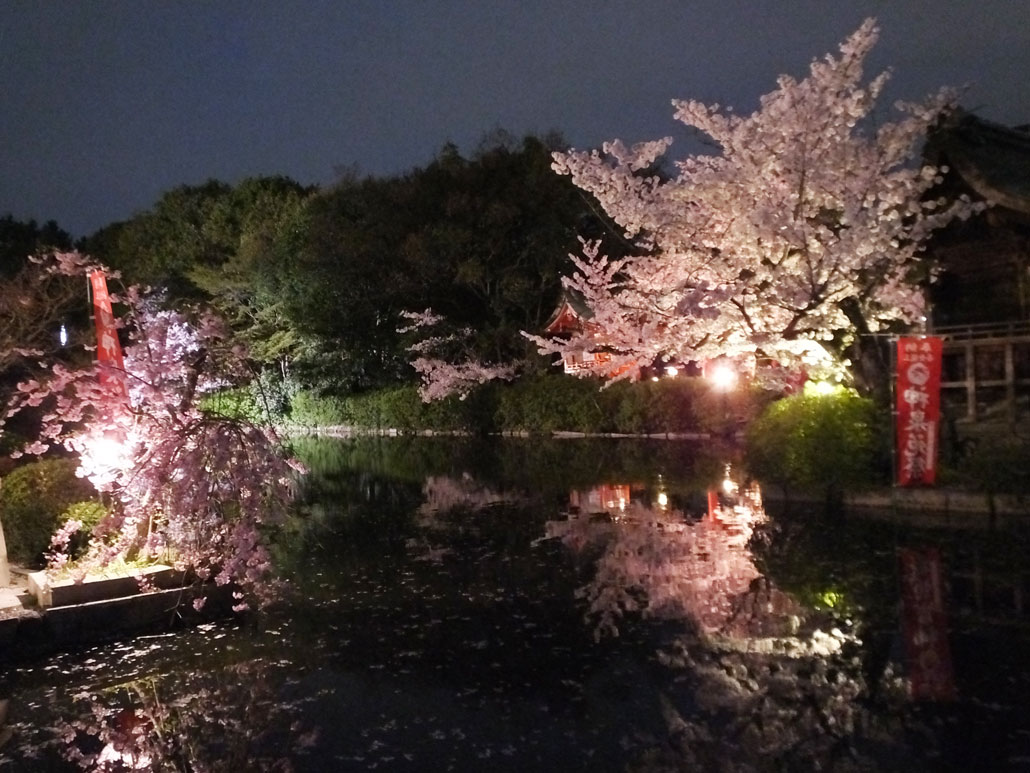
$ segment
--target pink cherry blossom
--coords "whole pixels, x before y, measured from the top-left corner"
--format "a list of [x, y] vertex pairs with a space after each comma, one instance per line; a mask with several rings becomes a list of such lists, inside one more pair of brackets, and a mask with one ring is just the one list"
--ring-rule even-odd
[[942, 171], [919, 163], [917, 154], [926, 132], [955, 102], [955, 93], [945, 90], [918, 104], [899, 104], [900, 120], [875, 126], [872, 112], [887, 79], [886, 72], [864, 83], [862, 65], [879, 32], [870, 18], [840, 46], [840, 55], [814, 61], [803, 80], [784, 75], [750, 116], [695, 101], [673, 101], [676, 119], [708, 136], [722, 151], [717, 155], [691, 155], [675, 163], [676, 173], [670, 180], [651, 173], [673, 142], [669, 138], [628, 147], [616, 140], [598, 150], [554, 153], [554, 169], [594, 196], [639, 248], [638, 254], [621, 261], [608, 261], [598, 244], [586, 243], [581, 257], [572, 256], [578, 271], [564, 282], [582, 295], [594, 316], [579, 334], [550, 340], [531, 335], [543, 352], [570, 353], [601, 349], [613, 353], [601, 375], [627, 377], [659, 356], [694, 362], [728, 355], [791, 363], [814, 344], [831, 349], [837, 357], [856, 332], [876, 334], [894, 325], [918, 325], [925, 312], [922, 289], [913, 277], [923, 243], [934, 230], [977, 209], [965, 199], [948, 203], [929, 196]]

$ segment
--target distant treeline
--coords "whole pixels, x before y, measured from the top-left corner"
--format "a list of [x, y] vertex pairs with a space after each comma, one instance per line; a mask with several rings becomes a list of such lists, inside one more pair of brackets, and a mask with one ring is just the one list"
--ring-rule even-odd
[[627, 246], [593, 201], [551, 168], [551, 152], [565, 145], [558, 136], [516, 138], [495, 131], [467, 159], [447, 144], [427, 166], [392, 177], [363, 176], [351, 171], [327, 188], [307, 187], [285, 177], [250, 178], [232, 186], [215, 180], [168, 190], [149, 210], [88, 236], [75, 246], [122, 273], [123, 281], [162, 289], [169, 303], [206, 302], [218, 308], [250, 346], [257, 368], [318, 394], [340, 396], [414, 383], [402, 312], [432, 309], [454, 329], [471, 329], [471, 353], [486, 362], [516, 361], [530, 372], [551, 366], [520, 333], [539, 330], [554, 308], [561, 291], [561, 275], [573, 270], [568, 255], [579, 251], [579, 239], [604, 237], [614, 253]]

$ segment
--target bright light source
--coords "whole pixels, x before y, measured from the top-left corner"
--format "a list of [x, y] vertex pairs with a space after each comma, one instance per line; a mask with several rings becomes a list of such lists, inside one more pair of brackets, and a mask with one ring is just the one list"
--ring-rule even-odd
[[68, 341], [68, 335], [65, 324], [61, 324], [59, 334], [59, 340], [62, 347], [66, 346]]
[[118, 438], [106, 434], [96, 438], [91, 444], [89, 451], [96, 463], [108, 467], [115, 467], [122, 463], [125, 457], [124, 443]]
[[664, 508], [668, 506], [668, 497], [665, 491], [658, 493], [657, 502], [660, 508]]
[[731, 479], [731, 465], [726, 463], [722, 487], [725, 494], [732, 496], [737, 492], [738, 488], [737, 484]]
[[659, 380], [658, 376], [653, 376], [652, 379], [652, 381], [656, 382]]
[[95, 486], [102, 486], [115, 481], [122, 472], [131, 462], [134, 444], [130, 442], [124, 432], [117, 429], [96, 429], [75, 438], [75, 447], [80, 454], [81, 474], [91, 480]]
[[665, 370], [666, 376], [673, 377], [677, 376], [679, 371], [677, 367], [673, 366], [667, 366]]
[[736, 372], [730, 367], [726, 365], [720, 365], [713, 368], [710, 378], [717, 389], [722, 390], [729, 390], [735, 385], [737, 377]]
[[831, 381], [807, 381], [804, 386], [804, 391], [806, 394], [824, 396], [833, 394], [841, 390], [841, 386]]

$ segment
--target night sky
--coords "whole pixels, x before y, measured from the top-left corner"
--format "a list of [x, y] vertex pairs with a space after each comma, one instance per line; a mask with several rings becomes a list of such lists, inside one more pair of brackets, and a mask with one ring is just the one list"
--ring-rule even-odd
[[803, 77], [811, 60], [830, 52], [868, 16], [876, 16], [883, 30], [866, 74], [893, 68], [885, 111], [895, 98], [919, 99], [941, 86], [969, 86], [961, 102], [984, 118], [1007, 124], [1030, 123], [1030, 3], [1025, 0], [592, 0], [394, 0], [248, 0], [203, 2], [134, 0], [1, 0], [0, 5], [0, 214], [56, 221], [77, 237], [150, 207], [165, 190], [214, 178], [234, 183], [248, 176], [282, 174], [306, 184], [329, 184], [345, 167], [376, 175], [399, 173], [428, 163], [445, 142], [452, 141], [467, 155], [492, 128], [519, 134], [557, 130], [579, 148], [617, 137], [629, 142], [687, 134], [672, 118], [671, 98], [695, 98], [751, 112], [781, 72]]

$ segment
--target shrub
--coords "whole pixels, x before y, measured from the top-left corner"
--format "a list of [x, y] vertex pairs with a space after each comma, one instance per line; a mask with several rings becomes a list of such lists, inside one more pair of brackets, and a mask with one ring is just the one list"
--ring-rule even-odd
[[606, 431], [610, 423], [601, 407], [600, 382], [593, 379], [580, 379], [562, 374], [542, 373], [525, 377], [501, 390], [497, 412], [497, 421], [500, 428], [509, 431], [522, 431], [536, 434], [559, 431], [598, 432]]
[[51, 537], [63, 520], [62, 515], [70, 505], [97, 496], [96, 491], [88, 481], [75, 475], [78, 462], [73, 459], [51, 459], [26, 464], [12, 471], [0, 484], [0, 510], [9, 557], [16, 562], [28, 564], [40, 563], [44, 552], [48, 549]]
[[877, 480], [879, 453], [886, 433], [872, 401], [844, 389], [827, 395], [805, 394], [787, 397], [769, 405], [757, 420], [752, 423], [747, 435], [747, 456], [749, 469], [763, 481], [791, 488], [823, 492], [829, 498], [837, 495], [846, 488], [874, 484]]
[[59, 523], [64, 523], [70, 520], [77, 520], [82, 524], [79, 530], [71, 539], [68, 552], [72, 558], [78, 558], [85, 550], [89, 542], [93, 530], [108, 514], [108, 509], [98, 500], [88, 500], [74, 503], [67, 508], [60, 516]]
[[290, 415], [291, 421], [302, 426], [319, 427], [338, 426], [352, 424], [353, 418], [349, 411], [345, 400], [328, 396], [319, 396], [307, 391], [301, 391], [292, 397]]

